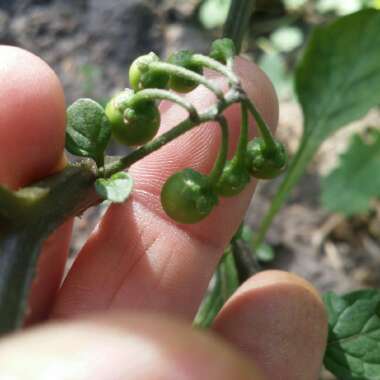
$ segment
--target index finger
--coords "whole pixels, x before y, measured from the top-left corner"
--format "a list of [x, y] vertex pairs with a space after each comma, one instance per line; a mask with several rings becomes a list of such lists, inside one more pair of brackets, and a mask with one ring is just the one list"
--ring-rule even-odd
[[[124, 204], [111, 206], [95, 232], [81, 251], [58, 296], [54, 311], [54, 315], [67, 316], [90, 311], [115, 308], [163, 311], [191, 319], [196, 311], [203, 294], [226, 245], [237, 228], [246, 210], [255, 187], [254, 181], [237, 197], [221, 200], [219, 206], [203, 221], [195, 225], [180, 225], [169, 219], [161, 209], [160, 194], [163, 183], [172, 173], [187, 167], [207, 173], [213, 164], [220, 145], [220, 132], [216, 123], [208, 123], [182, 136], [138, 163], [131, 169], [135, 182], [135, 186], [132, 198]], [[278, 110], [277, 99], [270, 81], [255, 65], [239, 58], [236, 68], [242, 78], [244, 87], [268, 123], [274, 128], [277, 122]], [[240, 107], [230, 107], [225, 113], [230, 125], [231, 145], [236, 145], [240, 129]], [[172, 106], [162, 114], [162, 131], [171, 128], [181, 121], [185, 115], [177, 106]], [[215, 100], [205, 88], [200, 87], [187, 97], [199, 107], [208, 108]]]

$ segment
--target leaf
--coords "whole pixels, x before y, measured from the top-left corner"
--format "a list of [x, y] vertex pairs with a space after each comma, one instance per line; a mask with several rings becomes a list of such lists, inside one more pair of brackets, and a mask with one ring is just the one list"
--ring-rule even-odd
[[324, 302], [327, 309], [329, 321], [329, 333], [327, 347], [325, 354], [324, 361], [325, 366], [337, 377], [346, 380], [380, 380], [380, 320], [379, 315], [380, 295], [380, 291], [371, 289], [352, 292], [343, 296], [339, 296], [331, 292], [324, 295]]
[[288, 195], [304, 172], [322, 142], [341, 127], [363, 116], [373, 107], [380, 103], [380, 11], [372, 9], [367, 9], [362, 11], [343, 17], [332, 23], [322, 27], [317, 27], [312, 34], [304, 55], [296, 71], [296, 90], [304, 115], [304, 129], [301, 142], [295, 156], [291, 162], [282, 182], [273, 199], [270, 208], [262, 220], [255, 243], [260, 245], [274, 217], [282, 206]]
[[103, 107], [91, 99], [84, 98], [76, 101], [68, 108], [67, 113], [66, 144], [66, 149], [71, 153], [75, 155], [94, 158], [98, 166], [103, 166], [104, 153], [111, 135], [111, 126], [105, 114]]
[[95, 187], [97, 192], [104, 200], [108, 200], [114, 203], [122, 203], [127, 200], [132, 190], [133, 186], [133, 181], [132, 177], [125, 172], [119, 172], [106, 179], [104, 178], [97, 179], [95, 183]]
[[347, 216], [355, 214], [364, 213], [369, 210], [371, 200], [380, 197], [380, 176], [374, 174], [380, 172], [380, 131], [376, 130], [372, 130], [369, 141], [367, 141], [359, 135], [354, 135], [350, 145], [345, 153], [341, 156], [339, 166], [328, 175], [322, 182], [322, 202], [324, 206], [331, 211], [335, 212], [339, 212]]
[[365, 10], [342, 18], [328, 26], [315, 29], [307, 48], [303, 59], [296, 72], [296, 89], [303, 111], [305, 119], [304, 132], [319, 142], [344, 125], [363, 116], [373, 107], [380, 103], [380, 12], [375, 10]]

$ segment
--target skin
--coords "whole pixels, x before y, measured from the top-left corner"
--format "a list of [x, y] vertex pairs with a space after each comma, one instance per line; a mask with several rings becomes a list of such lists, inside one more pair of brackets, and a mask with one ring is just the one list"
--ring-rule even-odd
[[[278, 271], [263, 272], [249, 279], [225, 305], [209, 332], [194, 330], [190, 324], [225, 246], [238, 226], [250, 201], [255, 185], [251, 184], [237, 197], [222, 200], [209, 217], [197, 225], [177, 225], [163, 213], [159, 198], [161, 186], [166, 178], [174, 172], [189, 166], [204, 173], [209, 172], [217, 153], [220, 136], [218, 126], [210, 123], [189, 133], [138, 163], [131, 169], [135, 182], [134, 196], [124, 205], [112, 205], [81, 251], [63, 285], [59, 286], [70, 240], [71, 220], [55, 232], [45, 244], [30, 298], [28, 322], [34, 326], [0, 340], [0, 377], [8, 379], [107, 380], [130, 379], [188, 379], [317, 380], [326, 340], [327, 325], [325, 312], [319, 295], [309, 283], [294, 275]], [[14, 189], [63, 168], [62, 155], [64, 142], [65, 106], [61, 86], [55, 74], [42, 60], [20, 49], [0, 45], [0, 84], [0, 183]], [[278, 116], [278, 102], [271, 83], [255, 65], [239, 58], [235, 67], [243, 81], [245, 89], [272, 128], [276, 127]], [[161, 105], [162, 121], [160, 133], [170, 128], [187, 115], [177, 107], [165, 103]], [[235, 148], [239, 132], [240, 112], [236, 106], [225, 111], [231, 127], [231, 146]], [[210, 105], [215, 100], [205, 89], [198, 88], [186, 96], [201, 109]], [[215, 82], [225, 86], [219, 77], [211, 77]]]

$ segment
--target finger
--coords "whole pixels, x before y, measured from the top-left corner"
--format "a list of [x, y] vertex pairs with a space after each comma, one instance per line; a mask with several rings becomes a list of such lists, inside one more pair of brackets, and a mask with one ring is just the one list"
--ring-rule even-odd
[[[0, 81], [1, 85], [0, 96], [0, 184], [13, 189], [19, 188], [61, 169], [65, 163], [62, 157], [64, 146], [65, 112], [65, 104], [62, 88], [56, 75], [46, 63], [36, 56], [19, 48], [0, 45]], [[62, 270], [67, 252], [67, 242], [70, 238], [71, 230], [67, 224], [56, 232], [43, 251], [38, 269], [38, 281], [43, 286], [35, 286], [35, 290], [32, 295], [32, 305], [36, 307], [39, 317], [44, 312], [61, 279]], [[54, 246], [53, 241], [57, 241], [61, 247]]]
[[323, 304], [316, 290], [304, 280], [294, 275], [278, 271], [261, 272], [247, 281], [231, 298], [224, 306], [214, 323], [213, 329], [255, 360], [260, 369], [268, 379], [277, 379], [281, 373], [281, 380], [318, 380], [327, 338], [327, 319]]
[[191, 329], [191, 327], [170, 318], [137, 314], [128, 316], [116, 315], [96, 319], [46, 325], [42, 328], [32, 329], [8, 339], [4, 339], [0, 345], [0, 365], [2, 378], [38, 380], [43, 379], [107, 380], [111, 379], [140, 380], [156, 379], [211, 380], [264, 380], [253, 365], [224, 342], [215, 336]]
[[[135, 185], [132, 199], [123, 205], [111, 206], [100, 225], [80, 253], [60, 292], [53, 315], [64, 316], [108, 308], [124, 308], [164, 311], [190, 319], [194, 315], [212, 274], [225, 246], [237, 228], [249, 203], [255, 184], [251, 184], [240, 196], [222, 200], [208, 218], [196, 225], [189, 226], [176, 224], [165, 215], [160, 205], [160, 189], [170, 174], [189, 166], [207, 174], [214, 163], [220, 143], [220, 130], [214, 123], [208, 123], [182, 136], [146, 158], [132, 168]], [[270, 125], [274, 127], [277, 122], [278, 106], [276, 97], [268, 78], [253, 63], [240, 59], [236, 67], [243, 80], [244, 87]], [[179, 108], [173, 105], [163, 113], [161, 133], [179, 123], [187, 115]], [[240, 107], [231, 107], [225, 113], [230, 124], [231, 144], [236, 145], [240, 128]], [[189, 95], [189, 100], [199, 108], [208, 108], [215, 100], [206, 89], [199, 88]]]

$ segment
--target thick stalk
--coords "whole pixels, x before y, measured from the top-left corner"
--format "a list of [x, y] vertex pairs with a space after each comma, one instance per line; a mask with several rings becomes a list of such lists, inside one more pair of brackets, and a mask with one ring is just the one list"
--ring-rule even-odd
[[25, 214], [22, 220], [24, 224], [1, 231], [0, 240], [0, 335], [13, 330], [21, 326], [25, 312], [29, 291], [35, 270], [42, 243], [55, 229], [70, 217], [76, 216], [92, 205], [96, 204], [99, 200], [94, 190], [95, 173], [84, 167], [71, 167], [66, 169], [61, 173], [33, 186], [34, 189], [43, 189], [45, 195], [38, 199], [35, 203], [31, 202], [25, 210]]
[[248, 27], [249, 23], [255, 4], [255, 0], [232, 0], [226, 22], [225, 23], [223, 32], [223, 36], [229, 38], [233, 40], [238, 54], [240, 52], [244, 35]]

